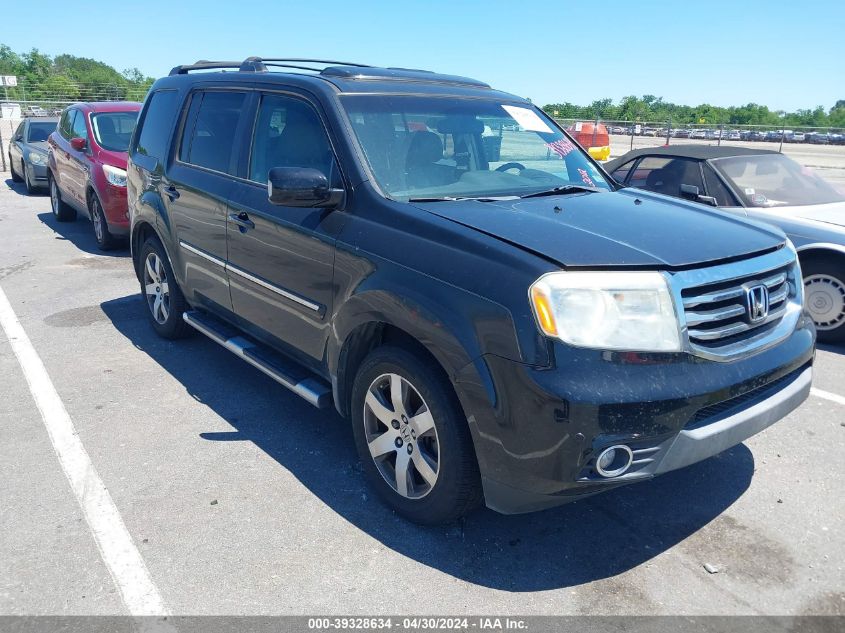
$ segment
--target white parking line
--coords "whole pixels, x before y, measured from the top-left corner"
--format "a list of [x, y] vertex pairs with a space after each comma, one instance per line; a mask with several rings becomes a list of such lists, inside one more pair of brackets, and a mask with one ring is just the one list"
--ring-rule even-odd
[[102, 557], [115, 583], [130, 614], [134, 616], [166, 616], [167, 612], [163, 600], [108, 491], [99, 476], [43, 364], [13, 310], [4, 292], [0, 287], [0, 323], [19, 362], [61, 465], [92, 532]]
[[845, 406], [845, 397], [815, 388], [811, 388], [811, 395], [813, 395]]

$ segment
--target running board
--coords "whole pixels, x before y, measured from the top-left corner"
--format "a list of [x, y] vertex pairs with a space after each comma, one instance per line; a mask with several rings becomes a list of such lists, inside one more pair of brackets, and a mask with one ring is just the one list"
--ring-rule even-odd
[[330, 386], [322, 380], [263, 344], [253, 341], [228, 324], [203, 312], [191, 311], [183, 313], [183, 320], [191, 326], [272, 378], [277, 382], [301, 397], [317, 408], [327, 408], [332, 405], [332, 394]]

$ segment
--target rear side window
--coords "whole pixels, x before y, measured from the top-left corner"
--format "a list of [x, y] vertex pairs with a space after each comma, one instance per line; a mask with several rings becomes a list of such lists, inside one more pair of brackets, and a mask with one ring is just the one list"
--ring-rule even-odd
[[154, 93], [151, 97], [144, 114], [139, 138], [137, 144], [137, 153], [149, 156], [161, 161], [164, 156], [172, 128], [173, 115], [176, 105], [178, 94], [175, 90], [162, 90]]
[[704, 187], [700, 167], [697, 161], [680, 158], [668, 158], [647, 157], [638, 164], [628, 184], [654, 192], [677, 197], [681, 196], [680, 189], [682, 184], [697, 186], [700, 191], [704, 191]]
[[247, 94], [236, 92], [209, 92], [195, 95], [191, 102], [190, 113], [197, 112], [195, 117], [189, 116], [184, 131], [179, 153], [179, 160], [186, 163], [224, 173], [234, 174], [234, 167], [231, 160], [235, 142], [236, 129]]
[[612, 172], [612, 176], [617, 182], [622, 183], [624, 182], [632, 166], [634, 161], [633, 160], [625, 163]]

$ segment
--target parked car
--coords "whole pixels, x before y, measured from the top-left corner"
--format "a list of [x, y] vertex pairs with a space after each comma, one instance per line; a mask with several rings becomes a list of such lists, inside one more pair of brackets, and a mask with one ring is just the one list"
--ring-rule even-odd
[[831, 144], [831, 135], [821, 132], [812, 132], [805, 135], [805, 140], [812, 144]]
[[39, 188], [47, 187], [47, 140], [50, 133], [55, 130], [58, 119], [54, 118], [41, 118], [37, 119], [25, 118], [20, 122], [13, 135], [9, 145], [8, 155], [11, 177], [14, 182], [24, 182], [28, 194], [34, 194]]
[[[802, 288], [795, 251], [782, 232], [697, 205], [630, 189], [621, 190], [557, 123], [529, 102], [472, 79], [420, 71], [314, 62], [315, 73], [265, 72], [303, 61], [250, 58], [241, 63], [209, 62], [177, 67], [151, 87], [129, 148], [128, 182], [132, 256], [150, 326], [164, 338], [177, 338], [195, 328], [319, 408], [332, 406], [349, 420], [367, 480], [396, 512], [423, 524], [453, 520], [483, 500], [496, 511], [514, 513], [556, 505], [694, 463], [742, 441], [788, 413], [809, 394], [814, 356], [814, 326], [802, 313]], [[523, 130], [505, 135], [497, 148], [483, 143], [483, 130], [518, 124]], [[738, 311], [723, 309], [723, 296], [736, 297]]]
[[766, 140], [766, 132], [759, 130], [749, 130], [744, 136], [741, 140], [754, 141], [762, 141]]
[[807, 310], [814, 320], [821, 342], [845, 343], [845, 195], [807, 168], [778, 152], [738, 147], [673, 146], [632, 151], [608, 163], [606, 168], [620, 183], [667, 195], [695, 200], [719, 207], [741, 217], [767, 222], [781, 228], [797, 247], [802, 268]]
[[727, 131], [727, 135], [725, 138], [728, 140], [741, 140], [741, 136], [739, 131], [737, 130], [729, 130], [731, 131]]
[[690, 138], [690, 130], [682, 128], [678, 128], [673, 130], [673, 136], [677, 138]]
[[28, 106], [24, 112], [24, 117], [48, 117], [52, 114], [46, 110], [41, 106], [37, 105]]
[[53, 213], [58, 221], [73, 221], [79, 211], [91, 220], [98, 247], [104, 251], [115, 247], [130, 232], [126, 198], [126, 172], [127, 150], [141, 104], [133, 102], [95, 102], [73, 104], [64, 110], [57, 128], [49, 137], [48, 171], [47, 175]]

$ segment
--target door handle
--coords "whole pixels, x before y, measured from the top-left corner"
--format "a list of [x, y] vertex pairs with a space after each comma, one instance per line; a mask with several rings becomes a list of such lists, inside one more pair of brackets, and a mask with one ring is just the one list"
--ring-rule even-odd
[[164, 189], [163, 188], [163, 193], [170, 198], [171, 201], [178, 199], [181, 195], [174, 185], [171, 185]]
[[249, 217], [247, 213], [243, 211], [239, 213], [231, 213], [228, 218], [234, 223], [238, 225], [240, 230], [242, 233], [249, 229], [255, 228], [255, 224]]

